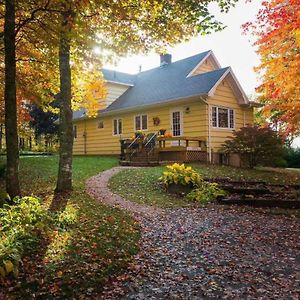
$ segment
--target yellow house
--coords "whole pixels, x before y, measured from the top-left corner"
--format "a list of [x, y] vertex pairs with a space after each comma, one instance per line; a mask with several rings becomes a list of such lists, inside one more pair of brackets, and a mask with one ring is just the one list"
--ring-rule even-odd
[[[203, 160], [215, 163], [223, 162], [237, 164], [234, 158], [229, 159], [220, 153], [220, 146], [231, 135], [233, 131], [253, 122], [253, 106], [248, 99], [230, 67], [222, 68], [215, 57], [212, 51], [201, 53], [172, 63], [170, 54], [161, 55], [159, 67], [133, 75], [115, 71], [103, 69], [108, 91], [108, 95], [105, 101], [105, 107], [95, 119], [86, 118], [84, 110], [74, 112], [74, 155], [118, 155], [122, 154], [123, 160], [139, 160], [154, 157], [158, 160]], [[146, 137], [143, 141], [133, 138], [136, 131], [142, 131]], [[168, 137], [161, 137], [158, 133], [160, 129], [165, 129]]]

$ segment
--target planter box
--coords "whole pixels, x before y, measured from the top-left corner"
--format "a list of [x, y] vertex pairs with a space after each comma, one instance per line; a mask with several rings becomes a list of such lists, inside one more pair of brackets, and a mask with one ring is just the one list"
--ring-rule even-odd
[[171, 184], [167, 186], [167, 191], [172, 194], [183, 195], [187, 194], [192, 191], [193, 187], [192, 185], [183, 185], [175, 184]]

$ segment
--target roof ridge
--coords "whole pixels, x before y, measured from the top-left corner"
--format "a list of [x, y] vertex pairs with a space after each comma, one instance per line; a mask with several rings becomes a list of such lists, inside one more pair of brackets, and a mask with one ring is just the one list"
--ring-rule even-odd
[[[194, 58], [194, 57], [209, 53], [210, 52], [213, 50], [208, 50], [191, 56], [186, 57], [182, 59], [180, 59], [176, 61], [172, 62], [169, 64], [164, 65], [163, 67], [167, 67], [169, 65], [173, 65], [177, 63], [181, 62], [188, 59]], [[138, 75], [142, 73], [144, 73], [155, 70], [155, 69], [159, 69], [162, 67], [160, 66], [156, 67], [137, 73], [135, 74]]]
[[[161, 67], [162, 66], [158, 66], [147, 70], [132, 74], [120, 71], [114, 70], [116, 69], [103, 68], [100, 70], [105, 70], [113, 72], [116, 72], [124, 74], [131, 76], [136, 76], [140, 74], [146, 73], [147, 72], [152, 71], [156, 69], [160, 69]], [[174, 64], [181, 62], [188, 59], [194, 58], [194, 57], [206, 54], [212, 51], [213, 50], [208, 50], [191, 56], [186, 57], [170, 63], [169, 65], [173, 65]], [[168, 66], [168, 65], [163, 66], [165, 67]]]

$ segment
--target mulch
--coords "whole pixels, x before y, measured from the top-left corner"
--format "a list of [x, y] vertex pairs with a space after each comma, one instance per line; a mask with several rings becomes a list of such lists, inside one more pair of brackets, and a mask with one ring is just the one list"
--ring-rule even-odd
[[254, 211], [243, 211], [216, 205], [211, 207], [168, 209], [159, 209], [130, 202], [110, 192], [106, 185], [110, 177], [122, 168], [115, 168], [94, 177], [87, 182], [87, 191], [99, 201], [128, 210], [140, 221], [142, 233], [141, 250], [125, 274], [112, 278], [100, 297], [102, 299], [276, 299], [299, 299], [300, 291], [300, 219], [295, 217], [261, 214]]

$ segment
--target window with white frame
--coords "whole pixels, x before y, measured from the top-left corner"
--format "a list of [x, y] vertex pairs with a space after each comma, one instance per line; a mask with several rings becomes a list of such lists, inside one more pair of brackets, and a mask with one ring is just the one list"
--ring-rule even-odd
[[122, 119], [114, 119], [113, 122], [113, 135], [117, 135], [122, 134]]
[[136, 115], [135, 118], [135, 130], [147, 130], [148, 124], [148, 118], [146, 114], [142, 115]]
[[233, 129], [235, 125], [234, 124], [234, 111], [233, 109], [220, 107], [213, 106], [212, 109], [212, 126], [216, 128], [222, 128]]

